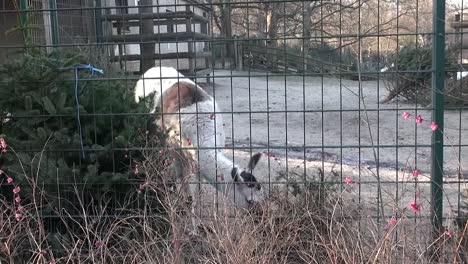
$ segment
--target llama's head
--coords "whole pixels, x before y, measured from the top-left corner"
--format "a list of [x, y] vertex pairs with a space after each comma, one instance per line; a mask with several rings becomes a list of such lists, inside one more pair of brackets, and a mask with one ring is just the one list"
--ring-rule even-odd
[[231, 172], [232, 179], [236, 183], [236, 188], [245, 200], [248, 205], [251, 206], [256, 204], [264, 200], [265, 196], [264, 189], [261, 184], [257, 180], [257, 178], [253, 175], [253, 171], [257, 164], [261, 156], [261, 153], [258, 153], [252, 156], [248, 164], [248, 168], [243, 170], [234, 167]]

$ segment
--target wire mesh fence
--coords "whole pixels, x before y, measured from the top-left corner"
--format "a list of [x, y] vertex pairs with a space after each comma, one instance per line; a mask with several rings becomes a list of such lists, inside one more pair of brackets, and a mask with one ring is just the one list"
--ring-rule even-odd
[[[6, 35], [0, 39], [1, 79], [0, 103], [1, 134], [12, 150], [2, 154], [0, 168], [5, 177], [45, 186], [44, 197], [49, 203], [41, 212], [50, 222], [51, 229], [59, 229], [57, 219], [83, 214], [80, 209], [103, 199], [109, 200], [106, 210], [87, 212], [96, 217], [126, 217], [145, 209], [145, 202], [154, 205], [154, 215], [165, 210], [159, 199], [160, 190], [149, 183], [144, 168], [162, 175], [180, 174], [180, 168], [167, 169], [170, 162], [180, 166], [178, 150], [186, 150], [193, 160], [190, 183], [197, 186], [198, 215], [218, 209], [225, 199], [249, 206], [252, 199], [242, 194], [243, 186], [226, 195], [214, 185], [224, 185], [237, 179], [249, 185], [250, 197], [257, 181], [267, 197], [277, 190], [283, 199], [297, 199], [308, 189], [320, 194], [325, 186], [338, 192], [341, 208], [352, 204], [358, 216], [359, 228], [366, 229], [365, 222], [368, 217], [379, 224], [379, 231], [396, 219], [409, 219], [420, 226], [420, 237], [426, 237], [428, 231], [438, 234], [466, 226], [468, 205], [466, 178], [467, 155], [468, 93], [464, 68], [466, 61], [464, 3], [426, 0], [396, 1], [371, 0], [299, 1], [280, 0], [264, 1], [145, 0], [137, 1], [90, 0], [78, 1], [4, 1], [2, 5], [0, 31]], [[183, 102], [182, 89], [175, 94], [177, 111], [158, 113], [152, 107], [159, 102], [149, 93], [162, 94], [166, 83], [188, 82], [184, 77], [154, 67], [174, 67], [205, 91], [190, 103]], [[184, 115], [214, 125], [214, 142], [204, 143], [203, 125], [195, 124], [196, 132], [183, 132]], [[14, 200], [18, 197], [17, 185], [2, 179], [2, 200]], [[140, 194], [150, 186], [158, 190], [154, 201]], [[24, 200], [34, 200], [35, 188], [23, 187]], [[158, 119], [176, 119], [175, 128], [159, 126]], [[135, 103], [138, 80], [144, 80], [140, 101]], [[204, 92], [217, 103], [204, 108]], [[240, 169], [250, 167], [253, 176], [241, 176]], [[252, 166], [254, 153], [263, 153], [259, 163]], [[224, 163], [239, 169], [239, 176], [234, 170], [224, 171]], [[209, 183], [203, 169], [214, 175]], [[194, 133], [197, 140], [193, 141], [186, 133]], [[158, 69], [151, 74], [141, 76], [150, 69]], [[171, 182], [163, 185], [173, 191]], [[178, 138], [175, 149], [172, 139]]]

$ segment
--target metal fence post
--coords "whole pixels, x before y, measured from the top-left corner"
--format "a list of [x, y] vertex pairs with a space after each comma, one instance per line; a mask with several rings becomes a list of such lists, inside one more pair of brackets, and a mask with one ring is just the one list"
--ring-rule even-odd
[[442, 228], [443, 198], [443, 138], [444, 116], [444, 100], [445, 58], [445, 0], [433, 0], [433, 30], [434, 34], [433, 41], [433, 58], [432, 65], [433, 69], [432, 78], [432, 86], [433, 90], [432, 97], [432, 104], [433, 108], [432, 115], [432, 120], [438, 124], [439, 129], [433, 132], [432, 138], [431, 161], [431, 219], [434, 229], [434, 235], [439, 236]]

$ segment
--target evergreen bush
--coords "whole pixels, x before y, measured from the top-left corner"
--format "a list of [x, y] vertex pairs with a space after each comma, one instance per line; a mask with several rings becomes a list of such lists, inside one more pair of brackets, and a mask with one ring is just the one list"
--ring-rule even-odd
[[[49, 214], [60, 202], [62, 208], [66, 203], [67, 191], [71, 192], [75, 186], [83, 193], [83, 199], [87, 201], [99, 200], [103, 193], [109, 193], [114, 197], [125, 196], [129, 189], [134, 191], [139, 179], [134, 165], [141, 157], [141, 149], [146, 145], [147, 131], [151, 130], [151, 135], [157, 135], [159, 140], [154, 147], [162, 147], [165, 138], [163, 133], [151, 122], [152, 118], [144, 113], [148, 113], [148, 104], [144, 100], [136, 103], [134, 99], [133, 82], [119, 78], [113, 78], [106, 72], [104, 77], [85, 70], [78, 71], [79, 82], [76, 87], [74, 67], [87, 60], [80, 54], [55, 51], [49, 54], [35, 50], [29, 50], [24, 56], [16, 61], [8, 62], [0, 66], [0, 134], [17, 153], [9, 152], [0, 162], [0, 169], [4, 170], [18, 182], [34, 181], [50, 198], [44, 206], [44, 213]], [[21, 194], [27, 199], [32, 199], [33, 192], [26, 183]], [[0, 193], [6, 197], [12, 195], [3, 184], [0, 189]], [[69, 201], [69, 205], [73, 208], [73, 201]]]
[[[385, 103], [390, 101], [395, 97], [400, 96], [411, 102], [416, 102], [423, 105], [430, 105], [432, 97], [432, 47], [418, 47], [408, 46], [401, 49], [398, 53], [393, 55], [388, 62], [388, 74], [386, 80], [386, 87], [389, 92], [385, 99], [381, 102]], [[468, 90], [462, 91], [460, 81], [456, 80], [457, 65], [456, 54], [456, 48], [451, 48], [446, 53], [445, 65], [446, 73], [446, 86], [445, 93], [446, 105], [459, 105], [468, 103], [468, 97], [462, 97]]]

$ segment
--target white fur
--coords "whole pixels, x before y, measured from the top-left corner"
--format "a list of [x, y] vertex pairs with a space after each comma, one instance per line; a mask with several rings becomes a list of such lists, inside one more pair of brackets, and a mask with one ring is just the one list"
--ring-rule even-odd
[[161, 94], [165, 92], [169, 88], [180, 81], [188, 82], [192, 84], [196, 84], [193, 81], [187, 78], [175, 69], [171, 67], [153, 67], [146, 71], [137, 82], [135, 88], [135, 101], [139, 102], [140, 98], [144, 98], [154, 92], [155, 94], [154, 101], [155, 99], [155, 104], [153, 109], [151, 109], [151, 112], [154, 112], [156, 107], [161, 104]]
[[[223, 149], [225, 146], [225, 137], [222, 116], [219, 112], [218, 107], [215, 101], [211, 96], [207, 95], [209, 99], [186, 107], [178, 110], [177, 114], [164, 117], [164, 125], [174, 130], [176, 136], [181, 134], [183, 147], [192, 147], [195, 151], [189, 152], [198, 165], [200, 174], [203, 178], [222, 192], [226, 194], [234, 181], [231, 175], [232, 169], [236, 167], [239, 176], [243, 170], [229, 158], [225, 156]], [[152, 92], [155, 92], [155, 108], [150, 111], [154, 112], [157, 106], [159, 106], [167, 89], [179, 82], [195, 83], [181, 74], [173, 68], [165, 67], [155, 67], [148, 70], [137, 83], [135, 89], [135, 95], [136, 101]], [[244, 202], [250, 203], [260, 201], [264, 199], [264, 195], [263, 190], [258, 190], [246, 186], [246, 184], [240, 184], [235, 187], [235, 196], [244, 198]]]

